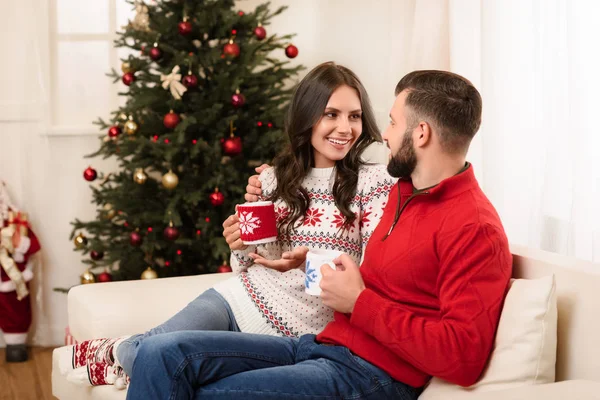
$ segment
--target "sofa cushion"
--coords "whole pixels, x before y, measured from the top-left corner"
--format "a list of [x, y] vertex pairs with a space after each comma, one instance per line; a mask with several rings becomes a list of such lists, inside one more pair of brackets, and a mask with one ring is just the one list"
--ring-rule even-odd
[[479, 381], [470, 387], [464, 388], [447, 382], [438, 378], [433, 378], [419, 400], [448, 399], [446, 398], [458, 399], [469, 393], [508, 389], [520, 386], [554, 382], [555, 372], [557, 333], [557, 306], [555, 277], [552, 275], [536, 279], [513, 279], [503, 307], [491, 357]]

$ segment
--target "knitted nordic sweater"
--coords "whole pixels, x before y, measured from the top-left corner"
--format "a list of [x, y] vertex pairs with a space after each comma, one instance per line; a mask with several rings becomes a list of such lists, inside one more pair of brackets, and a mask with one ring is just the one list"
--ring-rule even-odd
[[[268, 259], [280, 259], [284, 252], [300, 246], [306, 246], [311, 249], [336, 250], [346, 253], [359, 263], [367, 243], [380, 219], [391, 189], [397, 180], [389, 176], [385, 165], [366, 165], [360, 169], [356, 195], [349, 208], [358, 216], [351, 225], [344, 224], [344, 218], [335, 205], [332, 190], [335, 177], [334, 168], [311, 169], [301, 185], [308, 191], [310, 201], [309, 208], [304, 218], [299, 220], [289, 235], [281, 234], [278, 241], [264, 245], [250, 246], [245, 250], [232, 252], [231, 267], [238, 275], [218, 284], [214, 287], [228, 302], [235, 316], [237, 324], [242, 332], [289, 336], [298, 336], [308, 333], [319, 333], [333, 318], [333, 311], [322, 304], [320, 297], [304, 293], [305, 275], [303, 269], [295, 269], [283, 273], [254, 263], [248, 254], [253, 251]], [[270, 168], [262, 172], [259, 178], [262, 184], [263, 196], [269, 197], [277, 186], [274, 170]], [[284, 218], [288, 210], [285, 203], [279, 200], [274, 203], [278, 220]]]

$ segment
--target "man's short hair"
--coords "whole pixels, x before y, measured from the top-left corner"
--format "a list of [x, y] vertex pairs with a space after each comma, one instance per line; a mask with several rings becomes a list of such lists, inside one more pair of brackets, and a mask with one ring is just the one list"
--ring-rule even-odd
[[409, 110], [408, 121], [409, 127], [414, 128], [419, 121], [424, 120], [431, 124], [438, 131], [442, 148], [449, 153], [466, 153], [472, 139], [480, 127], [482, 110], [482, 100], [480, 94], [470, 81], [459, 75], [445, 71], [431, 70], [421, 70], [412, 72], [403, 77], [396, 86], [395, 95], [399, 94], [404, 90], [408, 91], [405, 103]]

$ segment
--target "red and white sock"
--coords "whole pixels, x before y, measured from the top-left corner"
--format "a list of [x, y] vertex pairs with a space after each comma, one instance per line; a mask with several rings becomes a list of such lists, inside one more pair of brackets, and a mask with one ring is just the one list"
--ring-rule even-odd
[[115, 355], [114, 350], [115, 346], [130, 336], [117, 338], [104, 338], [87, 340], [72, 346], [66, 346], [56, 350], [59, 356], [59, 369], [62, 375], [66, 375], [76, 369], [84, 367], [90, 363], [106, 363], [111, 367], [115, 361]]

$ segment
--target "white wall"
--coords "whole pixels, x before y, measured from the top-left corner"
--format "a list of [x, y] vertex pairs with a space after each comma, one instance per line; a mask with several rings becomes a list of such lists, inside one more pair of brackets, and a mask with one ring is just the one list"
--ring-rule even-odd
[[[67, 323], [66, 295], [51, 291], [55, 287], [68, 287], [76, 284], [84, 268], [68, 237], [73, 218], [94, 219], [94, 207], [90, 204], [91, 192], [81, 176], [89, 161], [82, 157], [98, 148], [98, 139], [92, 135], [46, 135], [45, 120], [30, 103], [44, 104], [49, 98], [48, 89], [57, 83], [50, 80], [46, 60], [50, 57], [46, 35], [47, 27], [43, 23], [33, 31], [24, 5], [29, 2], [36, 9], [34, 0], [19, 2], [3, 2], [0, 6], [0, 25], [6, 34], [0, 36], [0, 48], [12, 58], [0, 65], [1, 88], [0, 93], [0, 178], [7, 182], [15, 201], [31, 215], [31, 222], [43, 245], [34, 297], [36, 326], [32, 336], [32, 343], [43, 345], [62, 344]], [[410, 38], [420, 33], [422, 26], [413, 26], [414, 15], [430, 9], [437, 10], [448, 6], [446, 1], [420, 1], [418, 8], [414, 0], [399, 1], [325, 0], [272, 0], [272, 6], [289, 5], [289, 9], [266, 28], [269, 33], [297, 33], [293, 42], [300, 50], [297, 60], [309, 69], [321, 62], [333, 60], [354, 70], [361, 79], [369, 92], [381, 129], [385, 128], [396, 82], [409, 70], [420, 67], [443, 67], [447, 60], [447, 50], [422, 41], [411, 42]], [[105, 172], [114, 167], [114, 162], [94, 159], [94, 167]], [[260, 0], [239, 1], [240, 9], [249, 10], [264, 1]], [[381, 147], [371, 150], [371, 156], [384, 161], [388, 150]], [[27, 50], [36, 47], [23, 45], [39, 38], [40, 55]], [[428, 21], [438, 29], [437, 35], [447, 35], [447, 27]], [[38, 9], [40, 22], [48, 19], [47, 10]], [[42, 75], [32, 75], [30, 70], [36, 70], [38, 62]], [[94, 76], [89, 79], [104, 80], [110, 86], [110, 81], [102, 76]]]

